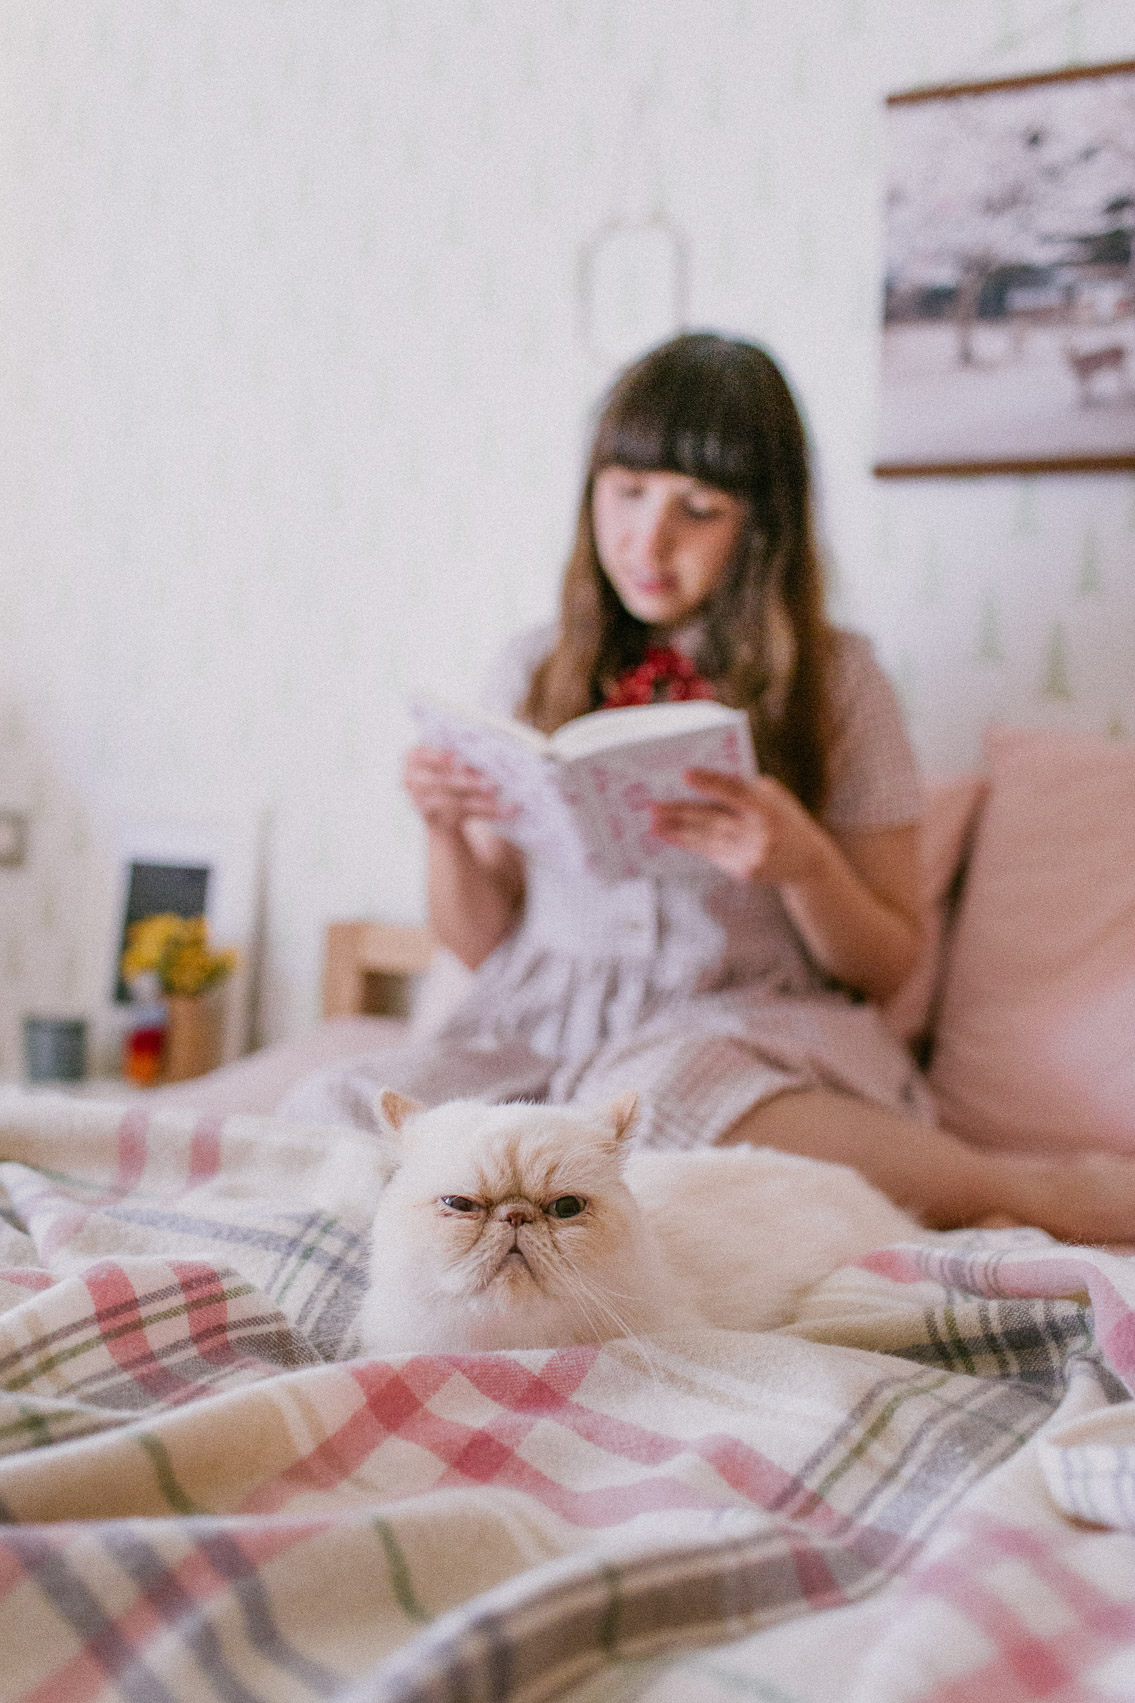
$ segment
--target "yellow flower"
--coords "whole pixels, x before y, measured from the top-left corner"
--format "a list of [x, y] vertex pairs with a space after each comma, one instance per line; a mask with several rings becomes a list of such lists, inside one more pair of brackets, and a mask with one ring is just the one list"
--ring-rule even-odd
[[156, 975], [163, 994], [197, 995], [224, 981], [239, 965], [239, 954], [233, 949], [215, 950], [210, 947], [206, 920], [203, 916], [186, 919], [168, 912], [141, 919], [129, 927], [121, 965], [123, 977], [128, 984], [136, 977], [148, 972]]
[[129, 926], [127, 933], [127, 945], [122, 958], [122, 975], [129, 982], [134, 976], [147, 971], [156, 971], [167, 947], [183, 928], [185, 919], [170, 913], [151, 915]]

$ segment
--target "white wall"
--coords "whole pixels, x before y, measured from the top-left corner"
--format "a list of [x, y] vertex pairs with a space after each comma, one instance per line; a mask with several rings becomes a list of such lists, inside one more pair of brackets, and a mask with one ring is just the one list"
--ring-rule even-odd
[[31, 810], [33, 851], [23, 870], [0, 870], [0, 1073], [16, 1064], [16, 1021], [26, 1008], [91, 1008], [107, 982], [108, 856], [117, 823], [151, 814], [271, 822], [265, 1033], [293, 1031], [315, 1014], [321, 930], [336, 915], [421, 916], [421, 841], [398, 787], [406, 683], [431, 679], [462, 695], [506, 632], [549, 611], [570, 532], [585, 414], [613, 368], [584, 347], [575, 297], [580, 250], [606, 222], [661, 209], [689, 244], [691, 321], [760, 337], [781, 355], [810, 417], [822, 471], [839, 610], [872, 632], [903, 691], [926, 765], [943, 771], [972, 763], [986, 718], [1134, 729], [1135, 481], [1125, 475], [878, 484], [870, 478], [876, 398], [881, 97], [903, 87], [1135, 56], [1135, 13], [1115, 0], [594, 0], [0, 0], [0, 350], [3, 362], [0, 530], [0, 801]]

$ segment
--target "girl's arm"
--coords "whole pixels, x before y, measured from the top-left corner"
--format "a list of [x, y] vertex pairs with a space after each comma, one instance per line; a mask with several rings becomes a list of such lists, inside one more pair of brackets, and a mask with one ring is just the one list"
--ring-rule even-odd
[[737, 880], [776, 884], [788, 912], [814, 959], [832, 976], [880, 1003], [895, 993], [915, 965], [920, 945], [918, 830], [916, 826], [841, 832], [837, 838], [817, 823], [788, 789], [767, 775], [748, 782], [709, 771], [691, 769], [685, 779], [705, 796], [706, 802], [657, 805], [653, 826], [661, 839], [701, 853]]
[[429, 917], [437, 939], [473, 970], [513, 931], [522, 903], [525, 885], [523, 856], [518, 849], [492, 831], [491, 822], [501, 817], [494, 788], [476, 771], [458, 763], [449, 752], [418, 746], [407, 755], [404, 784], [427, 827]]
[[914, 968], [922, 942], [922, 925], [918, 900], [919, 828], [913, 826], [845, 833], [828, 839], [816, 875], [780, 885], [784, 904], [815, 959], [841, 981], [881, 1004], [897, 991]]

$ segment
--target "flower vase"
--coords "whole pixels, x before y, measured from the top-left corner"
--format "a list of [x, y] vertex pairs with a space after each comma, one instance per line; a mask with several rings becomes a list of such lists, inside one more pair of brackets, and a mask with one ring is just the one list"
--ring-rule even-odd
[[166, 997], [167, 1018], [161, 1080], [175, 1082], [201, 1076], [221, 1063], [224, 1007], [223, 990], [218, 990], [196, 995], [170, 995]]

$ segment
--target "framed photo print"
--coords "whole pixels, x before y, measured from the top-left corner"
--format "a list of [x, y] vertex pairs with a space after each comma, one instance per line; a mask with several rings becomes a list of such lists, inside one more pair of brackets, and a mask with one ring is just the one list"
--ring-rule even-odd
[[1135, 469], [1135, 65], [1134, 61], [1027, 77], [913, 91], [888, 98], [886, 116], [885, 273], [878, 476]]
[[116, 889], [113, 899], [107, 969], [110, 1012], [129, 1015], [129, 992], [121, 975], [121, 958], [130, 925], [148, 916], [166, 912], [183, 917], [205, 916], [213, 943], [237, 947], [242, 963], [226, 986], [222, 1050], [225, 1063], [246, 1050], [252, 1016], [253, 975], [259, 950], [257, 937], [264, 824], [252, 818], [242, 821], [155, 819], [116, 822], [108, 837]]

